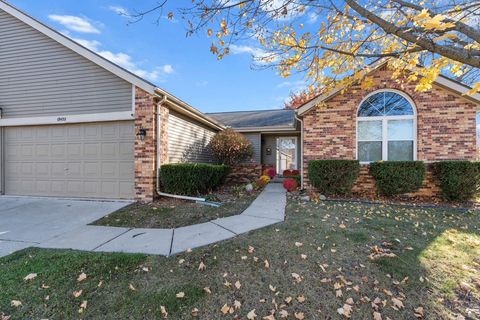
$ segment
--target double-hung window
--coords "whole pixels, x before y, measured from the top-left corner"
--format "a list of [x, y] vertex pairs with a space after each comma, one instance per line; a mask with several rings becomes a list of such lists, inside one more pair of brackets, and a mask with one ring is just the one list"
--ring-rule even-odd
[[403, 160], [416, 160], [416, 134], [415, 111], [411, 102], [404, 96], [394, 91], [381, 91], [370, 95], [363, 101], [358, 110], [357, 119], [357, 157], [360, 162], [370, 162], [384, 160], [396, 161]]

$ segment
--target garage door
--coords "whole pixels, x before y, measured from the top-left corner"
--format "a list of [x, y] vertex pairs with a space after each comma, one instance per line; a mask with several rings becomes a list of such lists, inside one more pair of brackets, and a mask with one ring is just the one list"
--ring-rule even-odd
[[111, 198], [133, 198], [134, 165], [134, 133], [132, 121], [40, 126], [10, 127], [5, 129], [5, 193], [11, 195]]

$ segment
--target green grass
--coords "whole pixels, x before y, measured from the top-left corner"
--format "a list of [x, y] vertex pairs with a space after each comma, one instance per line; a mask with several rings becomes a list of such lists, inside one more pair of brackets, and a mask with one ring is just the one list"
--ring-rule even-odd
[[[377, 298], [383, 301], [378, 307], [383, 319], [415, 319], [414, 308], [423, 307], [425, 319], [456, 319], [461, 313], [467, 320], [480, 318], [480, 214], [443, 209], [424, 209], [382, 205], [366, 205], [346, 203], [303, 203], [294, 199], [289, 199], [286, 222], [240, 236], [234, 239], [168, 258], [164, 257], [120, 254], [83, 253], [72, 251], [28, 249], [0, 260], [0, 314], [12, 315], [12, 319], [76, 319], [161, 319], [161, 306], [165, 307], [171, 319], [193, 319], [191, 312], [194, 308], [200, 309], [198, 319], [245, 319], [248, 312], [255, 308], [258, 320], [276, 310], [275, 318], [280, 319], [279, 310], [286, 310], [289, 314], [288, 319], [294, 319], [293, 313], [304, 313], [306, 319], [343, 319], [336, 310], [345, 304], [349, 298], [353, 299], [351, 319], [371, 319], [374, 311], [370, 302]], [[369, 259], [375, 246], [396, 254], [391, 258]], [[224, 315], [220, 310], [225, 303], [231, 307], [236, 299], [242, 306], [232, 314]], [[402, 300], [404, 308], [397, 310], [393, 308], [392, 297]], [[33, 272], [39, 274], [33, 281], [23, 281], [24, 276]], [[89, 301], [83, 313], [77, 313], [82, 300]], [[78, 284], [76, 279], [82, 271], [89, 277]], [[10, 307], [11, 300], [22, 300], [22, 307]], [[74, 298], [72, 292], [81, 289], [85, 290], [79, 298]], [[206, 271], [197, 270], [201, 261], [206, 264]], [[461, 289], [462, 281], [470, 286], [469, 292]], [[185, 299], [175, 298], [178, 292], [185, 292]], [[291, 273], [297, 273], [302, 279], [296, 282]], [[295, 299], [299, 296], [305, 296], [304, 303]], [[203, 287], [209, 287], [212, 293], [205, 293]], [[239, 289], [235, 287], [236, 280], [242, 285]], [[284, 302], [289, 296], [294, 299], [288, 303]], [[128, 288], [131, 283], [136, 291]]]
[[98, 225], [121, 227], [154, 228], [176, 228], [210, 221], [219, 218], [240, 214], [251, 204], [258, 194], [258, 192], [248, 193], [231, 190], [226, 193], [221, 193], [215, 196], [215, 200], [224, 203], [219, 207], [214, 207], [189, 201], [167, 198], [148, 204], [136, 203], [121, 209], [94, 222], [91, 224]]

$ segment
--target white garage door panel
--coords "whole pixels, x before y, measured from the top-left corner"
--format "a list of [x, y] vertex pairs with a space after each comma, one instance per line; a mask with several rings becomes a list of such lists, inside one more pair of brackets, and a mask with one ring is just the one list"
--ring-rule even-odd
[[21, 127], [10, 127], [5, 129], [5, 178], [6, 194], [15, 195], [59, 196], [74, 197], [117, 198], [131, 199], [133, 195], [134, 167], [133, 151], [134, 147], [134, 137], [133, 122], [129, 121], [117, 122]]

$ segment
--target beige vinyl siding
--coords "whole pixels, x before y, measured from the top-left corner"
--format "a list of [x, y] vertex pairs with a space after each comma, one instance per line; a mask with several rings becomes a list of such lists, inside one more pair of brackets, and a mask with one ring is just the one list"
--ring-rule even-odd
[[252, 147], [254, 152], [253, 161], [256, 163], [261, 163], [261, 137], [260, 133], [244, 133], [243, 135], [248, 139], [249, 139], [252, 144]]
[[11, 118], [77, 114], [88, 114], [108, 112], [127, 111], [132, 110], [132, 85], [62, 45], [19, 20], [0, 10], [0, 106], [3, 110], [2, 118]]
[[168, 144], [169, 162], [172, 163], [186, 162], [203, 163], [210, 163], [214, 161], [207, 147], [216, 132], [204, 126], [199, 123], [180, 114], [172, 111], [171, 110], [168, 119]]

